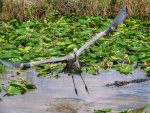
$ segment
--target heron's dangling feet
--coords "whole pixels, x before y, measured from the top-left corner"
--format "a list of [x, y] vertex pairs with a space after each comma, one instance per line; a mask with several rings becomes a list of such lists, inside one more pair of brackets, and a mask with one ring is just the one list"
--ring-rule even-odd
[[88, 88], [81, 74], [79, 74], [85, 86], [85, 88], [88, 94], [89, 94]]
[[72, 77], [74, 88], [76, 94], [78, 97], [78, 93], [75, 85], [73, 74]]

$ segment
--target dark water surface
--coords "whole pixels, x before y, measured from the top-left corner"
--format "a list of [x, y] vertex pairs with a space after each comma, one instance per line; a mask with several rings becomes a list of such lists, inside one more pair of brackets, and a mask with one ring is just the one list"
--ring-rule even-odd
[[[0, 83], [8, 83], [8, 80], [12, 79], [16, 79], [21, 76], [30, 83], [36, 84], [37, 89], [22, 95], [6, 96], [2, 97], [3, 93], [1, 93], [0, 98], [4, 99], [0, 103], [0, 113], [92, 113], [94, 109], [111, 108], [113, 109], [112, 113], [113, 112], [125, 110], [129, 109], [133, 109], [145, 106], [150, 103], [150, 81], [148, 81], [141, 83], [128, 84], [128, 85], [120, 87], [106, 87], [105, 84], [112, 83], [117, 80], [130, 80], [140, 78], [145, 78], [144, 72], [140, 69], [136, 69], [131, 75], [122, 75], [118, 72], [114, 70], [110, 70], [110, 72], [105, 72], [102, 70], [100, 71], [100, 75], [95, 76], [83, 73], [83, 77], [88, 87], [90, 93], [89, 94], [85, 91], [84, 86], [81, 79], [79, 75], [74, 75], [76, 85], [79, 95], [77, 96], [74, 91], [72, 80], [72, 78], [66, 74], [60, 74], [61, 78], [57, 79], [46, 77], [37, 77], [37, 72], [33, 69], [29, 69], [22, 73], [18, 76], [15, 71], [3, 71], [3, 74], [0, 74]], [[14, 75], [16, 77], [10, 77]]]

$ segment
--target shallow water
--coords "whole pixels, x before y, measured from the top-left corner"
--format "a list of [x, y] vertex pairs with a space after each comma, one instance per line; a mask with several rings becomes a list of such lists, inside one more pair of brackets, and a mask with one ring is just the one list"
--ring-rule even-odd
[[105, 72], [102, 70], [100, 70], [100, 75], [95, 76], [84, 73], [82, 74], [85, 81], [88, 87], [90, 93], [89, 94], [86, 92], [80, 76], [74, 75], [76, 86], [79, 94], [78, 97], [75, 93], [71, 77], [66, 74], [61, 73], [59, 79], [53, 79], [55, 78], [50, 79], [49, 77], [37, 77], [37, 73], [34, 69], [30, 69], [23, 72], [18, 76], [15, 71], [3, 71], [3, 74], [0, 74], [0, 83], [7, 83], [11, 79], [16, 79], [21, 76], [30, 83], [36, 84], [37, 89], [22, 95], [6, 96], [2, 97], [3, 93], [1, 93], [0, 98], [4, 99], [0, 103], [0, 113], [92, 113], [94, 109], [111, 108], [113, 109], [112, 113], [113, 112], [137, 108], [145, 106], [150, 103], [150, 81], [148, 81], [141, 83], [128, 84], [128, 85], [120, 87], [106, 87], [105, 84], [112, 83], [117, 80], [130, 80], [140, 78], [145, 78], [144, 72], [140, 69], [136, 69], [131, 75], [122, 75], [118, 72], [114, 70], [110, 70], [110, 72]]

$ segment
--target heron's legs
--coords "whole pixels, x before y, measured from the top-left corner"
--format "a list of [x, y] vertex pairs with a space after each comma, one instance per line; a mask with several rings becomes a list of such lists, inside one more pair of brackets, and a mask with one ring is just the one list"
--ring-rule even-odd
[[72, 77], [74, 88], [76, 94], [78, 97], [78, 93], [76, 88], [74, 78], [72, 74]]
[[86, 92], [89, 94], [88, 88], [81, 74], [81, 71], [80, 66], [78, 60], [76, 60], [77, 64], [77, 68], [75, 68], [76, 72], [78, 68], [79, 74], [85, 86]]
[[88, 88], [81, 74], [82, 73], [79, 74], [85, 86], [85, 88], [88, 94], [89, 94]]

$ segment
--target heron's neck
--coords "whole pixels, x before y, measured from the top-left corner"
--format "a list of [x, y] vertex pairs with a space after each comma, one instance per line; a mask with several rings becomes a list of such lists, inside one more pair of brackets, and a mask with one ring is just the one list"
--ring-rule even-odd
[[77, 59], [77, 55], [75, 53], [74, 55], [75, 59]]

